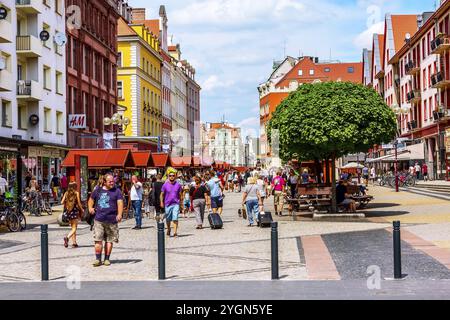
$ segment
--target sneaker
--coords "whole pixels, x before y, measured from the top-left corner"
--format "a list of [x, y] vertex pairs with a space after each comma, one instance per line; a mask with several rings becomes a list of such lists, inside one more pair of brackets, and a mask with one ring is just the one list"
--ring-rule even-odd
[[95, 260], [95, 262], [93, 264], [94, 267], [100, 267], [102, 264], [103, 263], [99, 260]]
[[64, 237], [64, 247], [67, 248], [68, 248], [69, 244], [69, 240], [68, 237]]
[[108, 260], [105, 260], [103, 263], [104, 266], [110, 266], [111, 264], [112, 263]]

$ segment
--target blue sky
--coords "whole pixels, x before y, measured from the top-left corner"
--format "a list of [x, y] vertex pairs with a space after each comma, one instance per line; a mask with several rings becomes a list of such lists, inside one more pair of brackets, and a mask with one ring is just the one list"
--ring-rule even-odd
[[271, 73], [273, 60], [283, 60], [284, 53], [293, 56], [308, 55], [317, 56], [323, 60], [331, 59], [345, 62], [361, 61], [362, 49], [370, 44], [372, 34], [383, 30], [383, 21], [385, 13], [400, 14], [416, 14], [425, 11], [433, 11], [438, 0], [238, 0], [168, 0], [163, 3], [145, 0], [129, 0], [130, 6], [147, 8], [147, 19], [157, 18], [160, 4], [166, 5], [169, 22], [169, 34], [174, 36], [174, 43], [181, 43], [182, 57], [190, 61], [197, 71], [197, 80], [203, 88], [201, 96], [201, 119], [205, 122], [219, 122], [224, 115], [227, 121], [242, 127], [245, 135], [249, 134], [255, 136], [259, 134], [259, 99], [257, 89], [258, 84], [264, 82]]

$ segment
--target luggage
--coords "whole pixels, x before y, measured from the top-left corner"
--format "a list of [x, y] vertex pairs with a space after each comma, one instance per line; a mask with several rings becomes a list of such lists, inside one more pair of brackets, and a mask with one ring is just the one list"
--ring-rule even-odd
[[263, 228], [267, 228], [271, 227], [271, 225], [273, 221], [272, 214], [269, 212], [261, 212], [259, 216], [260, 221], [259, 222], [260, 227]]
[[223, 222], [220, 215], [212, 213], [208, 215], [208, 219], [211, 229], [215, 230], [216, 229], [222, 229], [223, 227]]

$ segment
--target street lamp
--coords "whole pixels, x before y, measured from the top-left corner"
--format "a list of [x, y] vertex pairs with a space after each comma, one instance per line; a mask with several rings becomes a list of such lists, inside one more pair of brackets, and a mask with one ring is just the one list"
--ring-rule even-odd
[[121, 130], [120, 131], [124, 131], [131, 124], [131, 120], [127, 117], [125, 117], [119, 113], [115, 113], [111, 118], [107, 117], [106, 116], [103, 120], [104, 125], [107, 126], [114, 125], [116, 148], [118, 148], [119, 137], [119, 128], [123, 129]]
[[[400, 137], [396, 137], [396, 139], [394, 143], [395, 151], [395, 164], [394, 168], [395, 172], [395, 182], [396, 192], [399, 192], [399, 186], [398, 165], [398, 138]], [[393, 105], [393, 110], [397, 117], [397, 121], [398, 125], [400, 122], [398, 119], [399, 116], [408, 114], [409, 113], [411, 108], [406, 106], [400, 107], [397, 105]], [[399, 125], [400, 127], [399, 131], [400, 129], [401, 131], [401, 126]]]

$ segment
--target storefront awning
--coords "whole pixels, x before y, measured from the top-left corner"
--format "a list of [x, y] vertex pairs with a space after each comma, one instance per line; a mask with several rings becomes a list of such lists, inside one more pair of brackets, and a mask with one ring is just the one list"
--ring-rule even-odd
[[383, 160], [391, 157], [391, 155], [386, 155], [378, 158], [370, 159], [367, 160], [368, 163], [373, 163], [382, 162]]
[[88, 167], [93, 169], [120, 168], [131, 168], [135, 166], [130, 150], [126, 149], [114, 149], [108, 150], [102, 149], [98, 150], [94, 149], [92, 150], [71, 150], [67, 155], [62, 164], [62, 167], [75, 167], [75, 156], [77, 155], [86, 156], [88, 159]]
[[[422, 144], [418, 144], [406, 147], [403, 151], [399, 152], [397, 156], [397, 161], [425, 161], [424, 143], [420, 143]], [[391, 155], [385, 157], [380, 161], [378, 162], [395, 162], [395, 154], [391, 154]]]
[[132, 151], [132, 155], [134, 163], [137, 168], [145, 168], [154, 167], [152, 158], [151, 153], [150, 151]]
[[177, 168], [188, 168], [192, 166], [193, 164], [192, 157], [188, 156], [189, 157], [175, 157], [171, 158], [171, 163], [172, 167]]
[[167, 166], [169, 158], [169, 155], [164, 153], [153, 153], [151, 154], [152, 158], [154, 167], [159, 168], [164, 168]]

